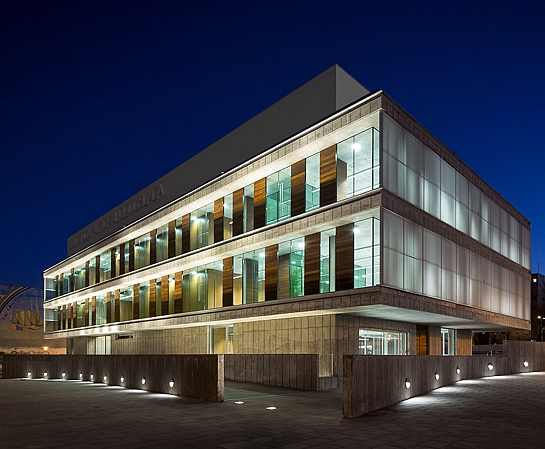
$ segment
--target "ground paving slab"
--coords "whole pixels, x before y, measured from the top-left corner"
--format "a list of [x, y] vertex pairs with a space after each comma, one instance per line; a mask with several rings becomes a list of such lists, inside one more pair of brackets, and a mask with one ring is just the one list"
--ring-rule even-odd
[[189, 448], [219, 448], [228, 449], [251, 448], [317, 449], [324, 448], [448, 448], [545, 449], [545, 373], [531, 373], [462, 381], [356, 419], [342, 418], [342, 393], [340, 389], [318, 392], [309, 392], [226, 381], [224, 403], [206, 403], [163, 394], [154, 394], [96, 383], [75, 381], [0, 379], [0, 400], [2, 404], [0, 422], [0, 448]]

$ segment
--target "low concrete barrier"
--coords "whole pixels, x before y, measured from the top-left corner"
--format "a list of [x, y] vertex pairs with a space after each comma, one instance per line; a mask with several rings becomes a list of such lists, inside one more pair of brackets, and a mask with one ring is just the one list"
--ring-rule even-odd
[[321, 355], [317, 354], [225, 354], [225, 379], [267, 385], [311, 391], [315, 391], [337, 387], [337, 379], [332, 377], [332, 354]]
[[207, 401], [220, 402], [224, 400], [224, 362], [223, 355], [4, 355], [3, 364], [3, 378], [34, 378], [83, 380], [160, 393], [165, 393]]
[[419, 396], [437, 388], [455, 383], [459, 380], [536, 371], [545, 371], [545, 343], [514, 341], [504, 342], [503, 355], [485, 356], [381, 356], [345, 355], [343, 360], [344, 366], [343, 391], [343, 416], [350, 418], [357, 417], [415, 396]]

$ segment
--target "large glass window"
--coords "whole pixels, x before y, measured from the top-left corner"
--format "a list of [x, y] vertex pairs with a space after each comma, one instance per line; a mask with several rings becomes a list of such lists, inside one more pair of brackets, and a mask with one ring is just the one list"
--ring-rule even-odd
[[102, 282], [110, 279], [111, 277], [111, 252], [112, 251], [108, 250], [100, 254], [100, 282]]
[[144, 283], [139, 285], [138, 298], [139, 318], [145, 318], [149, 317], [150, 313], [149, 292], [150, 287], [149, 283]]
[[222, 306], [223, 283], [223, 267], [221, 261], [217, 261], [212, 263], [194, 268], [183, 272], [183, 277], [182, 308], [183, 312], [212, 309]]
[[106, 305], [106, 297], [104, 296], [97, 296], [96, 299], [95, 307], [96, 319], [96, 324], [98, 325], [102, 324], [106, 324], [107, 320], [106, 313], [107, 310]]
[[141, 268], [148, 266], [150, 263], [150, 242], [151, 238], [149, 232], [135, 239], [134, 248], [134, 262], [135, 270]]
[[214, 233], [214, 221], [213, 202], [192, 212], [190, 220], [190, 249], [193, 250], [207, 246], [213, 243]]
[[290, 298], [304, 295], [304, 237], [278, 244], [277, 286], [278, 290], [277, 295], [278, 299]]
[[87, 325], [87, 323], [85, 323], [85, 305], [86, 305], [85, 301], [81, 301], [76, 304], [76, 321], [75, 326], [78, 327], [83, 327]]
[[120, 321], [127, 321], [133, 319], [133, 288], [128, 288], [120, 291]]
[[86, 275], [85, 265], [77, 266], [74, 270], [74, 282], [75, 290], [77, 290], [81, 289], [85, 287], [85, 273]]
[[263, 248], [234, 257], [233, 264], [233, 301], [235, 305], [244, 304], [249, 304], [264, 301], [265, 264], [264, 253]]
[[175, 224], [175, 255], [177, 256], [182, 254], [182, 218], [177, 218]]
[[224, 240], [231, 238], [233, 235], [233, 195], [229, 194], [224, 197], [223, 212], [223, 236]]
[[331, 230], [324, 231], [320, 233], [320, 293], [332, 292], [335, 291], [335, 229], [329, 229]]
[[317, 209], [320, 205], [320, 154], [318, 153], [306, 159], [305, 177], [306, 203], [306, 211]]
[[442, 346], [442, 355], [455, 355], [455, 330], [451, 329], [441, 328]]
[[359, 288], [380, 284], [380, 227], [378, 218], [371, 217], [354, 224], [354, 288]]
[[271, 224], [289, 218], [291, 214], [291, 167], [287, 167], [271, 175], [266, 178], [266, 224]]
[[399, 332], [389, 332], [373, 330], [367, 330], [359, 329], [359, 353], [365, 355], [409, 355], [407, 333]]
[[377, 129], [371, 128], [341, 142], [337, 146], [337, 178], [341, 199], [351, 197], [379, 187], [378, 183], [379, 179], [379, 173], [378, 168], [379, 160], [378, 141], [379, 135]]
[[161, 226], [157, 229], [156, 240], [156, 262], [160, 262], [168, 259], [168, 224], [164, 224], [166, 225]]

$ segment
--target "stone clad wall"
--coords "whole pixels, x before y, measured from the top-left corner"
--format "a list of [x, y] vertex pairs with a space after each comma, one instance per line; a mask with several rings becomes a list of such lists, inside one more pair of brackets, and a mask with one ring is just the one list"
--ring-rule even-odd
[[[545, 343], [516, 341], [504, 342], [504, 355], [492, 356], [378, 356], [344, 355], [343, 401], [343, 415], [350, 418], [357, 417], [415, 396], [419, 396], [437, 388], [452, 384], [460, 380], [501, 375], [515, 374], [536, 371], [545, 371]], [[406, 388], [405, 384], [408, 379], [410, 387]], [[492, 370], [487, 366], [491, 364]], [[460, 369], [459, 375], [456, 368]]]
[[[35, 378], [58, 379], [67, 379], [87, 381], [144, 390], [151, 392], [164, 393], [214, 402], [222, 402], [224, 398], [224, 362], [223, 355], [125, 355], [118, 356], [100, 355], [60, 355], [56, 356], [40, 355], [5, 355], [3, 359], [3, 378]], [[168, 384], [171, 380], [174, 382], [172, 387]], [[145, 379], [144, 385], [141, 379]]]

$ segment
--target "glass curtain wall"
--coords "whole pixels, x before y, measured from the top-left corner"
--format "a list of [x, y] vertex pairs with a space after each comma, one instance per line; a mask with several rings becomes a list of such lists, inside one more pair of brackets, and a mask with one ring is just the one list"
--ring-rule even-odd
[[318, 153], [306, 159], [305, 176], [306, 211], [310, 211], [319, 208], [320, 204], [320, 154]]
[[120, 304], [120, 321], [127, 321], [133, 319], [133, 291], [132, 287], [120, 291], [120, 296], [119, 300]]
[[277, 296], [279, 300], [292, 297], [304, 296], [304, 238], [300, 238], [278, 244]]
[[214, 233], [214, 218], [213, 203], [209, 203], [209, 204], [191, 213], [190, 224], [190, 249], [193, 250], [205, 247], [213, 243]]
[[135, 239], [134, 248], [134, 262], [135, 270], [148, 266], [150, 263], [150, 242], [151, 238], [149, 232]]
[[163, 225], [157, 228], [156, 239], [156, 262], [160, 262], [168, 259], [168, 224]]
[[187, 312], [200, 310], [204, 310], [221, 307], [222, 306], [223, 282], [223, 266], [220, 260], [209, 264], [200, 266], [183, 272], [182, 293], [182, 308], [183, 312]]
[[234, 305], [249, 304], [264, 301], [265, 264], [265, 259], [264, 248], [233, 257], [233, 301]]
[[100, 268], [99, 266], [100, 274], [100, 282], [102, 282], [110, 279], [111, 277], [111, 254], [110, 250], [107, 250], [100, 254]]
[[254, 230], [254, 185], [250, 184], [244, 188], [243, 195], [243, 232], [245, 233]]
[[380, 224], [379, 219], [373, 217], [354, 223], [354, 288], [362, 288], [368, 286], [380, 284]]
[[107, 323], [107, 318], [106, 314], [107, 310], [106, 305], [106, 297], [104, 296], [97, 296], [96, 299], [95, 311], [96, 315], [96, 324], [98, 325]]
[[266, 178], [266, 224], [272, 224], [290, 217], [291, 215], [291, 167], [287, 167], [271, 175]]
[[336, 230], [334, 228], [320, 233], [320, 293], [332, 292], [335, 291], [335, 236]]

